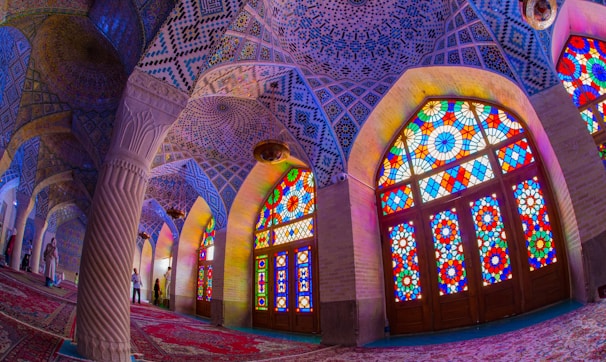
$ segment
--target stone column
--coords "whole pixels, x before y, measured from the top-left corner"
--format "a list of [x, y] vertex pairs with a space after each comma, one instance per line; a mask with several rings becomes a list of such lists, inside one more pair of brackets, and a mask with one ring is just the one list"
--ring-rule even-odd
[[32, 253], [30, 261], [30, 265], [32, 269], [32, 272], [38, 274], [39, 272], [39, 267], [43, 236], [48, 226], [45, 218], [40, 216], [36, 216], [34, 222], [35, 228], [35, 232], [34, 236]]
[[136, 244], [137, 229], [151, 163], [168, 130], [186, 104], [188, 95], [136, 69], [129, 79], [116, 118], [110, 150], [101, 169], [94, 196], [83, 245], [77, 310], [77, 351], [88, 359], [103, 361], [130, 361], [130, 304], [129, 295], [131, 270]]
[[13, 250], [11, 255], [10, 266], [12, 269], [19, 270], [21, 262], [21, 255], [24, 232], [25, 227], [28, 215], [31, 210], [29, 203], [30, 199], [29, 195], [23, 193], [18, 191], [16, 195], [17, 203], [17, 213], [15, 221], [16, 236], [14, 242]]

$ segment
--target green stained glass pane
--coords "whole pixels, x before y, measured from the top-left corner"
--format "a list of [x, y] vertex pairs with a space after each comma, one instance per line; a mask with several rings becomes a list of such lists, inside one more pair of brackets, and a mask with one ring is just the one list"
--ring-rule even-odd
[[270, 246], [269, 239], [270, 230], [266, 230], [258, 232], [255, 235], [254, 246], [254, 250], [264, 248]]
[[255, 309], [264, 311], [268, 310], [267, 301], [268, 303], [268, 292], [267, 287], [268, 279], [267, 281], [268, 273], [268, 256], [266, 255], [255, 256]]
[[203, 300], [204, 298], [204, 287], [205, 273], [205, 269], [204, 265], [200, 265], [199, 268], [198, 272], [197, 289], [197, 300]]

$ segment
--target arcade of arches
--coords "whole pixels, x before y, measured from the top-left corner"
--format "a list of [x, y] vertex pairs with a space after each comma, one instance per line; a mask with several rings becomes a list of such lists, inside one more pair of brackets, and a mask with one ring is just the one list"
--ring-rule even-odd
[[[385, 0], [342, 1], [320, 8], [316, 1], [101, 1], [9, 1], [0, 11], [0, 220], [2, 252], [12, 243], [6, 264], [17, 270], [24, 254], [29, 254], [32, 272], [41, 272], [41, 250], [55, 236], [61, 257], [58, 269], [70, 280], [78, 273], [77, 352], [89, 359], [129, 360], [129, 274], [137, 267], [143, 279], [142, 300], [154, 302], [154, 280], [160, 280], [160, 305], [181, 313], [203, 316], [216, 325], [319, 334], [324, 344], [362, 345], [390, 334], [429, 332], [474, 325], [522, 314], [567, 299], [593, 303], [606, 280], [606, 224], [602, 221], [606, 203], [598, 191], [606, 189], [606, 47], [605, 6], [598, 1], [565, 0], [551, 29], [536, 32], [520, 18], [517, 7], [502, 1], [498, 6], [484, 1], [400, 1], [406, 8]], [[289, 145], [290, 157], [283, 163], [258, 163], [251, 152], [256, 142], [275, 138]]]

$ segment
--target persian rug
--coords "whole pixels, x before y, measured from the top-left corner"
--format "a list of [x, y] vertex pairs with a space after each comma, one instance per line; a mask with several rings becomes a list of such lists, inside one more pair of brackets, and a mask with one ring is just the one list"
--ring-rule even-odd
[[[541, 323], [514, 331], [492, 336], [456, 342], [431, 345], [382, 348], [348, 347], [333, 347], [298, 356], [294, 360], [303, 362], [320, 361], [342, 362], [359, 361], [473, 361], [521, 361], [525, 362], [548, 361], [606, 361], [606, 301], [586, 305], [576, 310]], [[280, 358], [271, 360], [286, 360]]]
[[73, 337], [73, 329], [75, 321], [76, 311], [76, 304], [72, 302], [66, 301], [41, 292], [26, 283], [20, 282], [8, 277], [6, 273], [0, 272], [0, 311], [6, 315], [33, 326], [57, 335], [69, 338]]
[[37, 330], [4, 315], [0, 314], [0, 360], [5, 361], [48, 361], [52, 359], [63, 342], [62, 338]]
[[5, 272], [5, 275], [30, 286], [30, 287], [34, 288], [43, 293], [47, 293], [56, 296], [75, 302], [77, 297], [77, 288], [71, 281], [65, 281], [61, 283], [60, 288], [57, 287], [49, 288], [45, 286], [45, 279], [44, 275], [27, 272], [17, 271], [6, 268], [1, 271]]
[[175, 314], [176, 318], [166, 319], [138, 318], [137, 315], [142, 307], [138, 307], [136, 312], [132, 312], [136, 308], [131, 308], [131, 344], [132, 352], [136, 354], [141, 361], [251, 361], [277, 357], [295, 356], [322, 348], [322, 346], [315, 344], [296, 342], [250, 334], [220, 327], [216, 327], [204, 322], [181, 316]]

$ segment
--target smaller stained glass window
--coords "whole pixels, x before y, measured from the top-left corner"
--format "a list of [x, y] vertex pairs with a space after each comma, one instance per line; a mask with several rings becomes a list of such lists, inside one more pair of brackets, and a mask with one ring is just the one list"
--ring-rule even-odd
[[274, 271], [275, 275], [274, 278], [275, 282], [274, 299], [274, 307], [276, 311], [281, 312], [288, 311], [288, 293], [289, 295], [288, 286], [288, 251], [282, 251], [275, 254], [274, 259]]
[[267, 301], [268, 296], [267, 285], [267, 276], [268, 270], [267, 266], [268, 256], [266, 255], [261, 255], [255, 257], [255, 306], [256, 310], [268, 310]]
[[542, 191], [536, 177], [519, 183], [513, 186], [514, 197], [517, 203], [519, 216], [522, 222], [523, 229], [526, 239], [529, 267], [531, 271], [544, 267], [557, 261], [556, 254], [551, 225], [549, 219], [548, 211], [546, 206]]
[[270, 230], [266, 230], [258, 232], [255, 235], [254, 245], [254, 249], [259, 249], [264, 248], [269, 246], [269, 240]]
[[204, 290], [205, 270], [205, 266], [200, 264], [198, 273], [197, 292], [197, 300], [203, 300], [204, 296]]
[[468, 290], [467, 279], [463, 250], [463, 246], [459, 230], [458, 216], [455, 209], [444, 211], [431, 216], [430, 221], [433, 236], [438, 276], [439, 295], [454, 294]]
[[295, 271], [297, 279], [297, 286], [296, 290], [297, 306], [296, 311], [304, 313], [309, 312], [313, 312], [312, 285], [311, 247], [309, 246], [295, 250]]
[[482, 269], [483, 285], [489, 285], [501, 282], [512, 278], [511, 267], [508, 248], [507, 239], [503, 224], [499, 204], [495, 194], [491, 196], [481, 198], [470, 204], [472, 217], [473, 218]]
[[415, 300], [422, 297], [421, 290], [420, 275], [415, 232], [413, 222], [403, 223], [393, 227], [389, 227], [389, 235], [391, 243], [391, 252], [393, 268], [394, 296], [396, 302]]
[[206, 288], [205, 297], [206, 301], [211, 301], [212, 297], [212, 274], [213, 268], [211, 264], [208, 268], [206, 279]]

